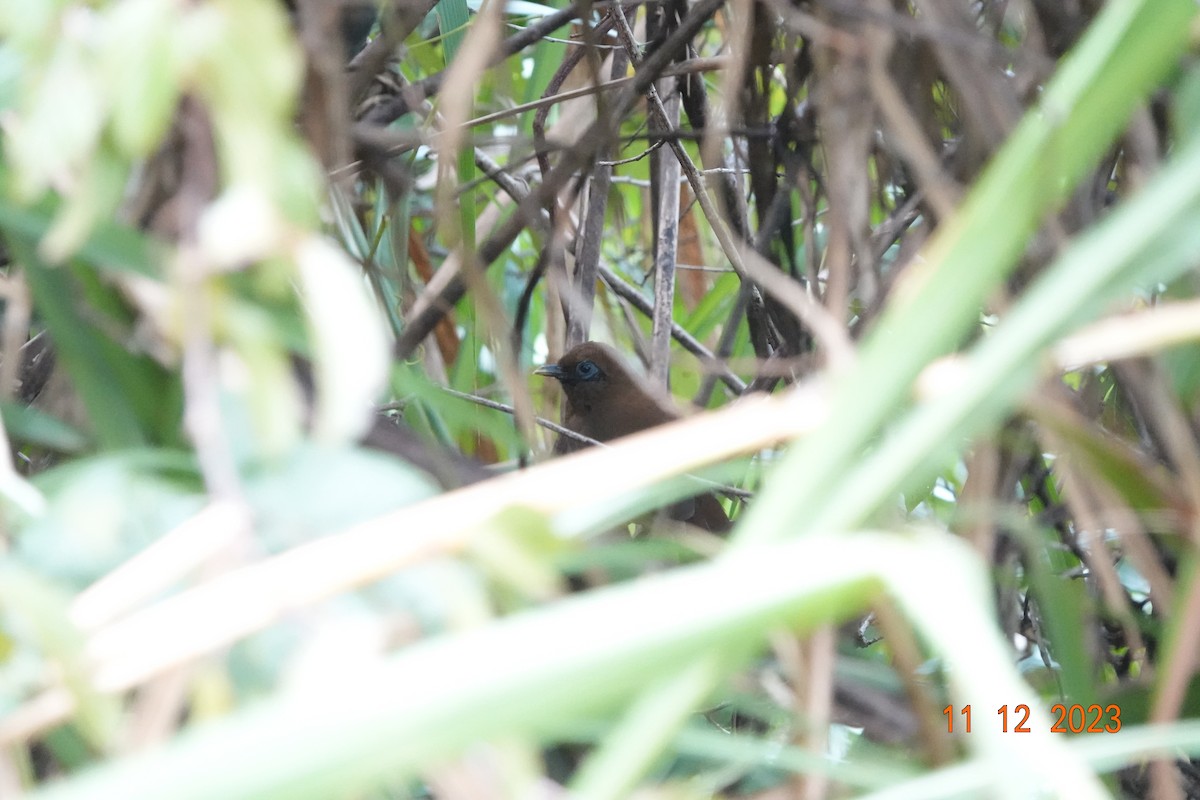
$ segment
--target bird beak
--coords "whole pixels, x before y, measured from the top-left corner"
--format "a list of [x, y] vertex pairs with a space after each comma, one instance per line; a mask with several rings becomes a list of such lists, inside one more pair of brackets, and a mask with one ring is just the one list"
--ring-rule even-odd
[[556, 364], [547, 364], [534, 370], [534, 374], [546, 376], [561, 380], [566, 374], [562, 368]]

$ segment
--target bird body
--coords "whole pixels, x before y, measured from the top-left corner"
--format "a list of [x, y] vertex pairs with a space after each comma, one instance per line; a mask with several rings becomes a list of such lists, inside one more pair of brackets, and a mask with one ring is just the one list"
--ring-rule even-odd
[[[566, 400], [562, 420], [564, 427], [598, 441], [605, 442], [647, 429], [678, 418], [678, 413], [642, 378], [628, 368], [616, 350], [602, 343], [586, 342], [570, 350], [555, 364], [548, 364], [534, 373], [555, 378], [561, 383]], [[588, 445], [563, 435], [556, 443], [555, 453], [573, 452]]]
[[[555, 363], [538, 368], [535, 373], [557, 379], [562, 386], [566, 400], [562, 420], [564, 427], [600, 442], [607, 442], [677, 419], [679, 412], [638, 375], [629, 369], [621, 355], [610, 346], [596, 342], [586, 342], [571, 349]], [[718, 532], [729, 530], [730, 521], [719, 501], [711, 494], [703, 494], [677, 504], [671, 516], [711, 531]], [[586, 444], [561, 435], [555, 446], [555, 453], [567, 453], [583, 448]]]

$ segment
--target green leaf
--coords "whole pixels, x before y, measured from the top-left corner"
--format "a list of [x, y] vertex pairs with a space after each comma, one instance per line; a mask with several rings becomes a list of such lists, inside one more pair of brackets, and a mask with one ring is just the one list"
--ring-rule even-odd
[[1069, 455], [1080, 468], [1095, 475], [1118, 492], [1122, 499], [1134, 509], [1144, 512], [1155, 512], [1171, 508], [1184, 509], [1187, 502], [1179, 496], [1169, 471], [1160, 464], [1152, 463], [1143, 455], [1116, 437], [1107, 436], [1095, 426], [1085, 424], [1082, 418], [1070, 416], [1054, 408], [1036, 407], [1031, 410], [1039, 423], [1059, 436], [1064, 447], [1064, 454]]
[[[111, 695], [101, 695], [90, 683], [82, 633], [69, 620], [70, 594], [45, 576], [10, 558], [0, 559], [0, 607], [4, 626], [18, 632], [37, 656], [63, 680], [75, 705], [76, 730], [96, 752], [108, 750], [121, 719], [118, 699]], [[41, 684], [24, 687], [31, 692], [42, 689]], [[16, 699], [0, 697], [0, 702]]]
[[39, 446], [62, 453], [74, 454], [86, 449], [89, 444], [88, 438], [84, 433], [53, 416], [35, 407], [9, 401], [2, 401], [0, 407], [10, 440]]
[[[976, 324], [983, 301], [1015, 266], [1041, 215], [1056, 207], [1115, 137], [1132, 109], [1164, 76], [1187, 41], [1187, 30], [1198, 9], [1190, 0], [1141, 0], [1106, 7], [1044, 90], [1040, 104], [1026, 116], [982, 176], [952, 222], [939, 229], [863, 343], [854, 369], [841, 376], [832, 390], [830, 419], [788, 455], [773, 477], [774, 490], [762, 493], [742, 526], [743, 540], [789, 535], [830, 525], [853, 524], [876, 509], [896, 484], [873, 475], [867, 503], [858, 482], [846, 483], [847, 474], [856, 470], [863, 448], [910, 403], [911, 385], [929, 362], [958, 345]], [[1137, 247], [1168, 248], [1166, 243], [1155, 244], [1170, 216], [1179, 224], [1170, 265], [1182, 269], [1186, 246], [1184, 209], [1192, 199], [1191, 187], [1170, 178], [1194, 168], [1180, 151], [1174, 168], [1123, 210], [1107, 220], [1088, 237], [1089, 247], [1078, 246], [1054, 283], [1047, 281], [1019, 322], [1009, 314], [1009, 337], [990, 336], [988, 375], [971, 388], [978, 404], [936, 421], [926, 415], [923, 444], [904, 442], [892, 465], [897, 475], [914, 476], [914, 456], [925, 454], [921, 471], [938, 468], [962, 444], [946, 434], [974, 412], [976, 425], [995, 420], [1005, 406], [997, 384], [1006, 389], [1011, 404], [1016, 387], [1029, 385], [1038, 347], [1085, 311], [1096, 314], [1110, 295], [1067, 307], [1061, 300], [1079, 297], [1078, 279], [1113, 276], [1112, 285], [1129, 289], [1129, 263], [1140, 256]], [[1020, 339], [1026, 346], [1019, 354], [1010, 349], [1003, 365], [997, 357], [1004, 343]], [[1136, 227], [1155, 219], [1154, 234], [1139, 234]], [[1111, 268], [1100, 272], [1084, 259], [1099, 258]], [[986, 402], [992, 412], [985, 418], [977, 412]], [[1034, 330], [1041, 330], [1041, 342], [1033, 343]], [[1168, 193], [1174, 201], [1169, 211], [1164, 206]], [[927, 448], [939, 441], [936, 455]]]
[[432, 494], [435, 486], [428, 477], [408, 464], [379, 452], [349, 447], [326, 447], [306, 442], [292, 450], [282, 462], [265, 464], [249, 469], [245, 479], [246, 496], [254, 508], [260, 535], [271, 548], [281, 550], [345, 528], [395, 510]]
[[[95, 227], [76, 252], [76, 258], [107, 271], [132, 273], [150, 277], [158, 277], [161, 256], [150, 239], [144, 234], [114, 222], [104, 222]], [[30, 206], [13, 203], [0, 195], [0, 226], [7, 237], [19, 237], [32, 242], [40, 241], [48, 233], [62, 203], [57, 198], [48, 197]], [[7, 183], [7, 172], [0, 166], [0, 185]]]
[[444, 51], [444, 62], [447, 66], [454, 60], [465, 37], [465, 30], [469, 20], [468, 6], [465, 0], [439, 0], [434, 9], [439, 23]]
[[35, 476], [33, 484], [45, 494], [49, 505], [46, 514], [22, 526], [13, 548], [22, 563], [81, 589], [196, 513], [206, 503], [192, 457], [176, 452], [142, 449], [75, 460]]
[[51, 266], [40, 258], [31, 243], [20, 237], [9, 236], [9, 245], [25, 268], [25, 276], [34, 298], [35, 307], [44, 319], [53, 338], [63, 367], [68, 371], [87, 409], [89, 420], [101, 445], [110, 448], [130, 447], [152, 441], [156, 408], [165, 395], [161, 372], [146, 359], [131, 354], [98, 329], [79, 305], [80, 287], [69, 268]]
[[170, 33], [179, 10], [172, 3], [161, 0], [131, 0], [114, 5], [108, 16], [101, 62], [107, 85], [113, 89], [111, 127], [115, 141], [127, 155], [147, 156], [166, 134], [178, 100], [181, 87]]

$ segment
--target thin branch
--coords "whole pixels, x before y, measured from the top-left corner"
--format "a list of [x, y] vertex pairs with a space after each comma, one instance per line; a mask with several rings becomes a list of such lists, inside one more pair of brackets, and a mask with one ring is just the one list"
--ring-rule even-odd
[[[548, 198], [552, 198], [575, 177], [578, 170], [594, 158], [599, 149], [615, 138], [622, 120], [653, 81], [652, 76], [663, 69], [687, 44], [723, 4], [725, 0], [698, 0], [677, 28], [644, 63], [644, 67], [621, 92], [613, 104], [608, 117], [597, 119], [580, 138], [577, 147], [567, 151], [541, 187], [521, 204], [521, 210], [500, 224], [479, 248], [477, 254], [478, 263], [474, 268], [483, 269], [508, 250], [528, 222], [541, 220], [538, 212]], [[427, 296], [427, 302], [415, 307], [406, 320], [405, 330], [395, 343], [394, 353], [397, 358], [406, 358], [432, 330], [438, 320], [464, 296], [465, 287], [460, 276], [452, 275], [444, 279], [435, 295]]]
[[[745, 393], [746, 385], [722, 360], [718, 358], [686, 330], [676, 323], [672, 323], [671, 334], [684, 348], [698, 357], [707, 371], [718, 376], [722, 382], [738, 395]], [[610, 268], [601, 264], [599, 268], [599, 275], [613, 291], [648, 317], [652, 314], [652, 305], [638, 290], [627, 283]]]

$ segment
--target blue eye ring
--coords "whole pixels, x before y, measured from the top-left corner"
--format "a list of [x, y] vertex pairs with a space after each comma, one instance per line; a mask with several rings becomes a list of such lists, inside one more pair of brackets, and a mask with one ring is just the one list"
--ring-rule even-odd
[[593, 362], [589, 360], [581, 361], [577, 366], [575, 370], [578, 377], [583, 380], [593, 380], [599, 377], [601, 372], [598, 366]]

